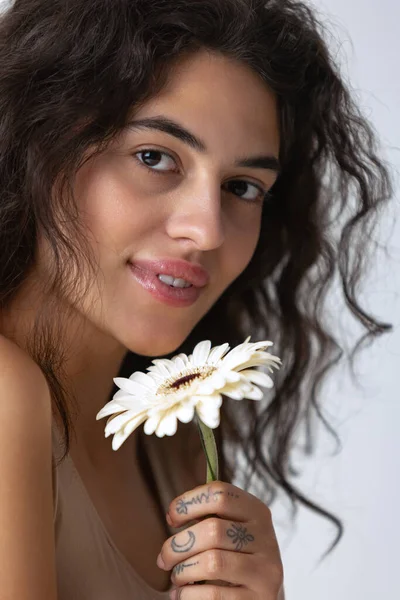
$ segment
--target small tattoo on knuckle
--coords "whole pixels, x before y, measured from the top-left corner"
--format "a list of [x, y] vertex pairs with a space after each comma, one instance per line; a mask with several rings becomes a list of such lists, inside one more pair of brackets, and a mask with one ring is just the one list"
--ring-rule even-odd
[[235, 544], [235, 550], [240, 551], [245, 546], [249, 543], [254, 541], [255, 539], [253, 535], [247, 532], [247, 529], [243, 525], [239, 524], [231, 523], [231, 527], [227, 531], [227, 535], [232, 539], [232, 543]]
[[186, 568], [200, 564], [199, 563], [199, 561], [194, 561], [196, 562], [186, 563], [180, 563], [175, 566], [172, 571], [174, 575], [178, 575], [182, 573], [185, 569]]
[[231, 497], [237, 499], [239, 498], [239, 494], [231, 492], [229, 492], [227, 493], [228, 497]]
[[[187, 533], [188, 537], [187, 541], [182, 544], [179, 544], [176, 540], [177, 535], [176, 537], [175, 535], [171, 541], [171, 547], [174, 553], [185, 553], [191, 550], [193, 547], [195, 543], [196, 539], [195, 534], [191, 531], [189, 530], [185, 533]], [[181, 537], [181, 534], [179, 534], [179, 537]]]
[[217, 502], [220, 496], [224, 494], [224, 492], [219, 490], [212, 491], [210, 486], [207, 491], [200, 494], [195, 495], [189, 500], [185, 500], [181, 498], [176, 505], [176, 512], [180, 515], [185, 514], [183, 515], [188, 515], [188, 507], [192, 505], [199, 505], [212, 502]]

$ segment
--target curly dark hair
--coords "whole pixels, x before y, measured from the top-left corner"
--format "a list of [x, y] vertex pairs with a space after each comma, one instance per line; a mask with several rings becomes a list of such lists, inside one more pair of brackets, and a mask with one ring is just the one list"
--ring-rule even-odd
[[[232, 284], [190, 334], [178, 351], [188, 353], [199, 340], [210, 339], [213, 344], [239, 344], [247, 337], [274, 340], [274, 351], [284, 362], [264, 403], [224, 401], [217, 439], [221, 454], [221, 479], [232, 480], [236, 468], [228, 448], [236, 447], [247, 457], [246, 487], [254, 477], [263, 484], [265, 502], [271, 504], [280, 488], [289, 496], [295, 515], [299, 502], [331, 520], [339, 530], [329, 552], [341, 538], [343, 527], [339, 519], [310, 500], [295, 487], [290, 453], [299, 424], [306, 425], [308, 442], [305, 453], [313, 451], [312, 418], [317, 415], [334, 436], [317, 396], [326, 373], [339, 362], [344, 353], [324, 303], [337, 274], [340, 280], [345, 305], [366, 330], [351, 353], [351, 365], [358, 350], [376, 336], [390, 330], [392, 325], [378, 321], [361, 307], [355, 298], [367, 264], [377, 218], [394, 192], [388, 167], [378, 155], [376, 134], [356, 104], [327, 47], [324, 28], [315, 12], [304, 3], [291, 0], [66, 0], [17, 0], [0, 16], [0, 32], [0, 310], [9, 307], [35, 261], [38, 231], [42, 230], [54, 254], [55, 269], [48, 290], [49, 298], [74, 287], [76, 268], [94, 267], [79, 220], [72, 188], [75, 173], [87, 158], [88, 149], [100, 154], [126, 125], [131, 111], [161, 91], [176, 60], [204, 49], [235, 59], [256, 72], [277, 96], [280, 122], [280, 174], [263, 209], [261, 235], [253, 258], [243, 274]], [[69, 450], [72, 408], [62, 378], [62, 358], [58, 344], [63, 325], [49, 317], [52, 308], [50, 300], [38, 316], [28, 349], [45, 374], [51, 390], [54, 408], [64, 423], [66, 454]], [[148, 366], [150, 359], [128, 352], [119, 373], [121, 377]]]

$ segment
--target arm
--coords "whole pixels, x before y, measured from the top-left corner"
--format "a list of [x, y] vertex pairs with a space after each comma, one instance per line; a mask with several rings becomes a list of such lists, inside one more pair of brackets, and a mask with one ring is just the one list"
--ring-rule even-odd
[[36, 364], [15, 344], [0, 336], [0, 534], [0, 600], [57, 600], [53, 519], [52, 479], [51, 466], [51, 399], [45, 378]]

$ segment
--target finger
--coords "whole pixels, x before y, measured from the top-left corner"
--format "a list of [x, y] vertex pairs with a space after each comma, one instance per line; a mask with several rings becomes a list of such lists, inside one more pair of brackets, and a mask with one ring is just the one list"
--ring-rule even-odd
[[262, 562], [257, 555], [251, 555], [215, 549], [212, 549], [195, 555], [188, 559], [177, 564], [172, 571], [171, 578], [172, 582], [177, 586], [185, 585], [192, 582], [221, 580], [235, 586], [244, 586], [252, 590], [252, 582], [260, 580], [260, 575], [263, 561], [265, 571], [265, 558]]
[[213, 514], [236, 521], [244, 522], [253, 520], [260, 512], [260, 506], [267, 516], [269, 511], [266, 506], [253, 496], [237, 487], [227, 483], [218, 481], [199, 487], [176, 498], [170, 505], [167, 519], [171, 525], [178, 528], [187, 522]]
[[216, 586], [212, 585], [196, 585], [194, 584], [176, 588], [170, 595], [171, 600], [196, 600], [208, 598], [217, 598], [220, 600], [254, 600], [254, 593], [246, 588], [234, 587], [219, 587], [216, 590]]
[[200, 553], [213, 548], [224, 550], [238, 551], [251, 554], [263, 551], [263, 546], [260, 533], [255, 534], [255, 526], [242, 523], [236, 523], [232, 521], [219, 518], [215, 518], [211, 517], [185, 530], [180, 532], [167, 540], [163, 545], [160, 554], [161, 558], [158, 562], [160, 567], [170, 571], [177, 563], [182, 562], [196, 554]]

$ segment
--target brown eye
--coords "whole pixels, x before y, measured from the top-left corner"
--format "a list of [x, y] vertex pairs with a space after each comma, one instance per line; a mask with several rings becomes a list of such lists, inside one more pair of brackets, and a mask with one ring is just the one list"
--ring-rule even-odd
[[173, 158], [168, 154], [159, 150], [153, 149], [146, 149], [138, 152], [134, 154], [140, 164], [150, 169], [154, 172], [162, 172], [172, 170], [168, 168], [168, 160], [172, 162], [176, 168], [176, 164]]
[[224, 185], [228, 188], [228, 191], [230, 191], [241, 198], [249, 202], [255, 202], [259, 201], [262, 202], [267, 192], [260, 187], [254, 184], [244, 180], [233, 180]]

